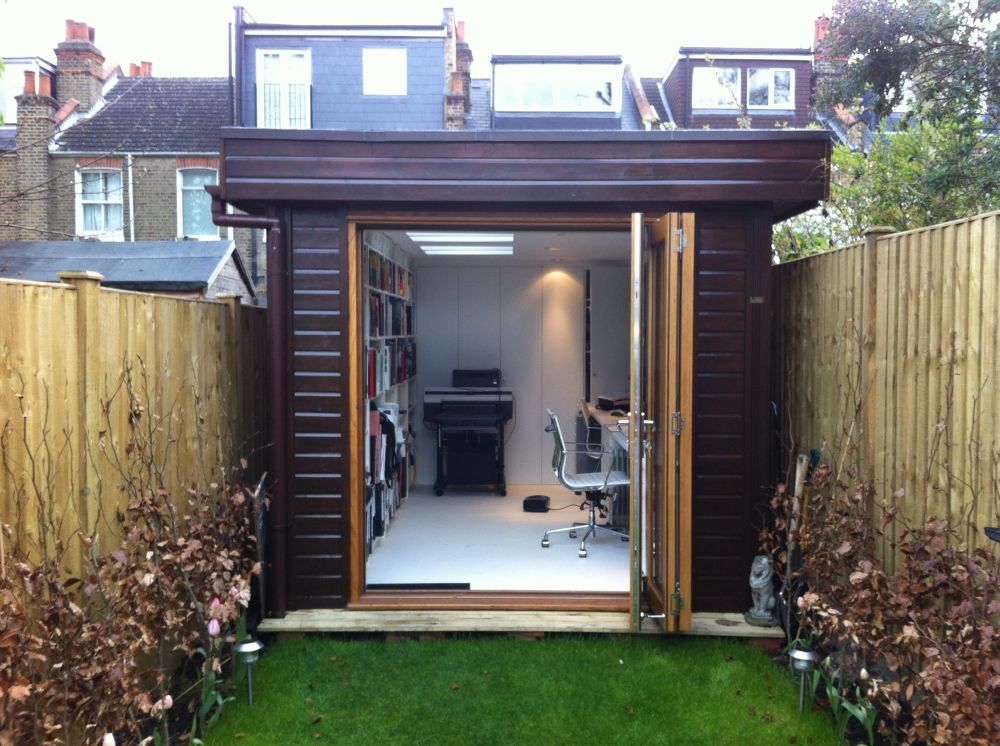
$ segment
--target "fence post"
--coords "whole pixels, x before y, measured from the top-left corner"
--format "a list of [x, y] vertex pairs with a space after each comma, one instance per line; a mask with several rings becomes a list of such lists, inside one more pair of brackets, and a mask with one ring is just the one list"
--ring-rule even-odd
[[243, 410], [243, 376], [241, 370], [239, 348], [241, 307], [241, 296], [237, 294], [218, 294], [215, 299], [226, 304], [228, 332], [225, 338], [227, 347], [225, 352], [226, 380], [220, 382], [220, 390], [223, 383], [229, 388], [227, 397], [230, 441], [227, 445], [228, 453], [224, 453], [225, 465], [231, 467], [237, 464], [243, 444], [244, 433]]
[[62, 271], [57, 276], [62, 282], [76, 288], [76, 343], [78, 347], [78, 365], [77, 376], [81, 451], [78, 455], [79, 463], [76, 481], [79, 485], [78, 512], [82, 529], [92, 537], [97, 527], [98, 510], [92, 510], [100, 498], [98, 491], [99, 476], [92, 457], [91, 447], [95, 447], [101, 428], [100, 365], [101, 332], [99, 328], [99, 308], [101, 281], [105, 278], [100, 273], [89, 271]]
[[874, 478], [877, 440], [880, 435], [877, 415], [878, 407], [878, 394], [874, 385], [877, 375], [879, 362], [876, 353], [876, 346], [878, 331], [877, 322], [878, 276], [877, 252], [878, 242], [882, 237], [896, 232], [895, 228], [888, 226], [873, 226], [864, 231], [864, 247], [862, 281], [863, 304], [862, 309], [861, 392], [863, 399], [863, 412], [860, 423], [864, 429], [862, 441], [862, 478]]

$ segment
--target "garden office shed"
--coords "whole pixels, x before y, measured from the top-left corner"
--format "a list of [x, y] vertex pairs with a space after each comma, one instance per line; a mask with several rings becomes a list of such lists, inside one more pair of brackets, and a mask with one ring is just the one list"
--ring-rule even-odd
[[[488, 610], [477, 627], [522, 611], [585, 612], [635, 630], [647, 614], [665, 631], [689, 631], [694, 614], [744, 611], [750, 603], [746, 580], [773, 481], [770, 346], [773, 304], [770, 278], [772, 224], [815, 206], [828, 192], [829, 137], [822, 131], [376, 133], [223, 129], [219, 186], [213, 190], [216, 221], [268, 228], [269, 370], [273, 495], [268, 526], [267, 621], [308, 618], [321, 630], [324, 609], [353, 612], [376, 610]], [[550, 408], [568, 439], [586, 444], [570, 466], [600, 472], [587, 457], [605, 450], [630, 482], [606, 503], [606, 521], [628, 536], [597, 535], [580, 548], [565, 532], [541, 543], [544, 532], [570, 524], [582, 499], [560, 484], [551, 467]], [[499, 429], [460, 419], [485, 404], [498, 414]], [[547, 497], [550, 508], [571, 507], [569, 512], [526, 510], [532, 495]], [[248, 215], [226, 215], [228, 205]]]

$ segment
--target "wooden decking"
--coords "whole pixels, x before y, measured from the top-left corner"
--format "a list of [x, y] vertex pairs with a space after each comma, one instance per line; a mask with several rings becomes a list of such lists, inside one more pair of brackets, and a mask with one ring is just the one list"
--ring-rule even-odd
[[[257, 629], [264, 633], [366, 633], [381, 632], [426, 633], [430, 632], [453, 633], [485, 632], [490, 633], [572, 633], [625, 634], [630, 632], [627, 612], [569, 611], [505, 611], [431, 610], [418, 611], [346, 610], [311, 610], [290, 612], [282, 619], [264, 619]], [[780, 628], [763, 628], [747, 625], [740, 614], [696, 614], [692, 614], [692, 630], [686, 634], [701, 636], [723, 636], [779, 638], [784, 636]], [[659, 632], [658, 622], [648, 621], [643, 624], [643, 633]]]

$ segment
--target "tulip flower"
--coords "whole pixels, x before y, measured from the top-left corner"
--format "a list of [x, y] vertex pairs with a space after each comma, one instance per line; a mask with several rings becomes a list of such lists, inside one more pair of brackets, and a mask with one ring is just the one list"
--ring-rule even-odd
[[209, 621], [208, 628], [208, 634], [213, 637], [220, 635], [220, 625], [218, 620], [213, 618]]

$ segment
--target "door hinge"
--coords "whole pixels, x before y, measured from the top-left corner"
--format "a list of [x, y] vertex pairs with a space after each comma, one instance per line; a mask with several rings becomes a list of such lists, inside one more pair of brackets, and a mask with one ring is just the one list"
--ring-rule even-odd
[[681, 613], [685, 606], [684, 598], [680, 590], [680, 584], [678, 581], [675, 585], [675, 589], [671, 596], [671, 603], [670, 614], [674, 617], [680, 617]]
[[682, 229], [673, 229], [674, 240], [672, 243], [671, 250], [675, 253], [682, 253], [683, 249], [687, 247], [688, 241], [685, 231]]
[[680, 411], [676, 411], [671, 414], [671, 419], [673, 423], [673, 427], [671, 429], [672, 434], [676, 437], [679, 437], [686, 426], [686, 422]]

